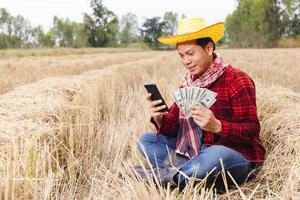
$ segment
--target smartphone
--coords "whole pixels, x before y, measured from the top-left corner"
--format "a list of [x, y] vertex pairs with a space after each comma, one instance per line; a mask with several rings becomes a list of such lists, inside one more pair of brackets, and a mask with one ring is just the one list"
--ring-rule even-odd
[[159, 111], [160, 112], [164, 112], [168, 111], [168, 108], [158, 89], [156, 85], [157, 84], [145, 84], [144, 86], [149, 94], [150, 92], [151, 94], [151, 100], [153, 101], [161, 99], [162, 101], [163, 102], [156, 106], [166, 105], [166, 107]]

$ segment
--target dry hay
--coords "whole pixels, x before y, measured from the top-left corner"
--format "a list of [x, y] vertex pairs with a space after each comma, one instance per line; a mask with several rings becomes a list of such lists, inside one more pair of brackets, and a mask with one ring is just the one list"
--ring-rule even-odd
[[225, 59], [226, 62], [231, 64], [236, 67], [242, 69], [248, 73], [263, 85], [268, 87], [272, 85], [286, 87], [298, 92], [300, 92], [300, 81], [299, 77], [300, 71], [300, 49], [294, 49], [240, 49], [234, 50], [228, 49], [220, 50], [221, 54]]
[[1, 49], [0, 52], [0, 58], [6, 58], [19, 57], [17, 58], [24, 57], [28, 57], [33, 56], [31, 57], [50, 56], [57, 56], [75, 54], [79, 55], [81, 54], [85, 54], [106, 53], [119, 53], [126, 52], [124, 53], [131, 52], [140, 52], [145, 50], [148, 48], [134, 48], [130, 47], [132, 48], [82, 48], [78, 49], [74, 48], [44, 48], [38, 49], [40, 48], [30, 49]]
[[[75, 153], [84, 154], [87, 146], [92, 145], [91, 149], [103, 142], [97, 139], [98, 144], [92, 144], [95, 135], [96, 129], [100, 131], [100, 120], [105, 119], [102, 113], [106, 113], [104, 103], [99, 105], [100, 98], [106, 98], [104, 94], [112, 93], [110, 97], [114, 100], [117, 93], [110, 91], [112, 87], [108, 83], [113, 79], [112, 74], [117, 74], [121, 68], [127, 68], [135, 65], [137, 69], [141, 63], [145, 67], [157, 66], [157, 57], [149, 59], [140, 59], [135, 62], [131, 62], [121, 65], [110, 66], [109, 69], [89, 71], [79, 76], [69, 76], [50, 78], [44, 79], [32, 84], [21, 86], [10, 92], [0, 97], [0, 108], [1, 123], [0, 132], [1, 154], [1, 166], [0, 173], [3, 178], [1, 190], [6, 198], [8, 196], [22, 198], [26, 198], [35, 196], [40, 197], [45, 192], [36, 190], [29, 185], [41, 184], [47, 182], [49, 173], [53, 170], [59, 174], [60, 170], [64, 171], [64, 165], [71, 168], [81, 168], [84, 166], [79, 166], [75, 158], [82, 156]], [[80, 134], [84, 131], [87, 136], [80, 140], [76, 137], [76, 130]], [[130, 81], [131, 74], [127, 74], [124, 69], [120, 79], [125, 78]], [[24, 190], [25, 186], [31, 188], [30, 190]], [[67, 171], [74, 171], [74, 169], [68, 169]], [[67, 163], [71, 162], [75, 164]]]
[[[181, 78], [183, 71], [171, 52], [149, 59], [139, 60], [121, 65], [115, 65], [107, 69], [89, 71], [77, 76], [67, 76], [44, 79], [32, 84], [22, 86], [0, 97], [0, 112], [1, 120], [0, 137], [1, 147], [0, 174], [3, 178], [0, 184], [2, 198], [37, 199], [45, 198], [62, 199], [201, 199], [247, 199], [251, 197], [255, 199], [295, 199], [299, 198], [300, 176], [299, 168], [300, 162], [300, 123], [299, 119], [300, 103], [300, 94], [284, 87], [276, 86], [268, 86], [257, 78], [257, 99], [262, 130], [261, 134], [263, 142], [267, 150], [266, 160], [254, 180], [242, 186], [240, 190], [234, 189], [223, 195], [217, 195], [212, 191], [205, 191], [201, 185], [194, 189], [189, 187], [183, 194], [178, 194], [177, 190], [164, 189], [153, 184], [143, 184], [138, 179], [128, 176], [123, 179], [118, 178], [119, 173], [125, 173], [130, 165], [140, 162], [140, 158], [135, 150], [134, 143], [142, 132], [154, 128], [149, 125], [147, 109], [145, 101], [141, 101], [145, 93], [142, 83], [151, 81], [156, 82], [169, 103], [171, 102], [169, 95]], [[166, 73], [171, 76], [161, 76]]]
[[109, 53], [90, 54], [84, 55], [77, 55], [49, 56], [35, 57], [13, 58], [15, 57], [10, 58], [0, 59], [0, 94], [5, 93], [20, 85], [29, 83], [48, 77], [55, 76], [72, 75], [84, 73], [84, 72], [89, 70], [105, 68], [115, 64], [122, 64], [128, 62], [136, 61], [140, 59], [151, 58], [159, 53], [153, 52], [141, 52], [139, 53], [119, 53], [116, 57], [115, 54]]
[[265, 113], [261, 120], [262, 129], [261, 136], [268, 153], [267, 154], [266, 159], [257, 178], [257, 182], [261, 184], [261, 194], [263, 190], [269, 196], [276, 198], [289, 199], [300, 199], [300, 120], [300, 93], [296, 93], [280, 87], [272, 87], [266, 91], [262, 90], [260, 93], [260, 112]]
[[[300, 123], [299, 119], [300, 113], [300, 94], [278, 86], [279, 87], [261, 88], [259, 86], [257, 93], [259, 114], [262, 129], [260, 134], [264, 147], [265, 145], [267, 151], [265, 160], [262, 166], [260, 166], [255, 179], [242, 186], [242, 190], [248, 198], [254, 189], [254, 188], [258, 187], [254, 195], [254, 199], [298, 199], [300, 196], [299, 190], [300, 186]], [[231, 191], [231, 199], [241, 199], [240, 192], [236, 191]]]

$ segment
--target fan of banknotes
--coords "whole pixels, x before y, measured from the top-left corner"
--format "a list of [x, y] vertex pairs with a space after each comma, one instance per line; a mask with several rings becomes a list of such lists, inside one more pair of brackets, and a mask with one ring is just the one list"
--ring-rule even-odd
[[181, 88], [171, 93], [174, 100], [180, 109], [184, 114], [187, 118], [191, 116], [191, 110], [192, 106], [197, 105], [201, 105], [207, 108], [208, 108], [215, 103], [216, 99], [215, 98], [217, 94], [214, 92], [208, 89], [194, 86], [190, 86], [182, 88]]

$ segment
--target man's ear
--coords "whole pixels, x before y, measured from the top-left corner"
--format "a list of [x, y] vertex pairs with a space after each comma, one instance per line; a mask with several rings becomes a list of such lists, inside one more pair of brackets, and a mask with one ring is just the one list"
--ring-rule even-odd
[[208, 42], [206, 46], [205, 45], [205, 49], [209, 56], [211, 56], [212, 55], [214, 50], [213, 43], [212, 42]]

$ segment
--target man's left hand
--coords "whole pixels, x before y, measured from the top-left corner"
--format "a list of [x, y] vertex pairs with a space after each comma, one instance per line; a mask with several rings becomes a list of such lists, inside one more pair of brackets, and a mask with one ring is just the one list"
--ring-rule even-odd
[[192, 109], [192, 116], [196, 124], [200, 126], [201, 128], [207, 132], [209, 132], [219, 134], [221, 131], [221, 121], [215, 118], [215, 116], [213, 112], [207, 108], [206, 108], [202, 106], [193, 106]]

